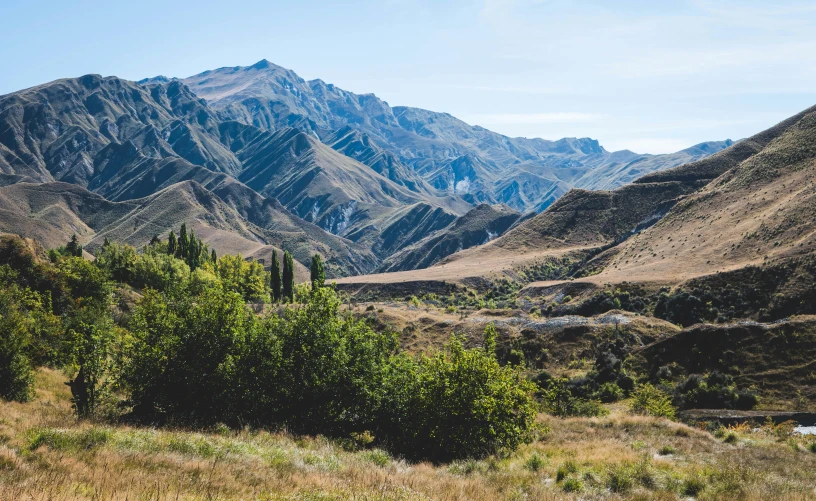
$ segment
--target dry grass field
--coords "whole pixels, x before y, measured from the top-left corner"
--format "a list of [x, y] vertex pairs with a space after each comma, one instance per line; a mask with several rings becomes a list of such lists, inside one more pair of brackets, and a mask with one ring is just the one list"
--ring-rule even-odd
[[25, 404], [9, 403], [0, 407], [0, 500], [92, 500], [390, 500], [605, 499], [660, 500], [689, 499], [798, 500], [816, 499], [816, 447], [783, 427], [751, 429], [744, 427], [711, 433], [671, 421], [627, 414], [625, 403], [615, 405], [609, 417], [560, 419], [542, 415], [540, 438], [507, 457], [438, 465], [406, 463], [379, 449], [358, 449], [320, 437], [296, 437], [280, 432], [214, 429], [205, 432], [128, 427], [77, 421], [72, 414], [62, 374], [42, 369], [37, 375], [35, 400]]

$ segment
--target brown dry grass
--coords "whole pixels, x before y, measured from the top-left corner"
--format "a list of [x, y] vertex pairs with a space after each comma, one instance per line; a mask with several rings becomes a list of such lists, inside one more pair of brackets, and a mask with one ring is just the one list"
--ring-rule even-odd
[[[608, 418], [560, 420], [542, 415], [540, 424], [549, 428], [539, 441], [523, 447], [509, 457], [455, 463], [450, 465], [408, 464], [378, 450], [346, 451], [336, 442], [321, 438], [305, 438], [260, 431], [213, 430], [209, 433], [148, 429], [79, 422], [72, 417], [61, 374], [44, 369], [37, 374], [37, 399], [27, 404], [7, 403], [0, 410], [0, 500], [285, 500], [332, 500], [336, 499], [381, 500], [604, 499], [682, 499], [693, 486], [702, 486], [699, 499], [792, 500], [813, 499], [816, 482], [816, 456], [790, 440], [745, 428], [734, 430], [738, 438], [730, 445], [708, 433], [666, 420], [627, 415], [620, 404]], [[556, 481], [560, 469], [565, 478]]]

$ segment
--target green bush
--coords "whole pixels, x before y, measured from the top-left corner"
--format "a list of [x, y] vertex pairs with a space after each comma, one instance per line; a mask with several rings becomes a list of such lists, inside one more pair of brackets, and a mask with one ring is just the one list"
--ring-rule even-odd
[[632, 413], [643, 414], [659, 417], [665, 417], [670, 419], [674, 419], [676, 410], [672, 404], [672, 400], [669, 395], [650, 384], [646, 383], [637, 387], [633, 394], [634, 399], [631, 408]]
[[31, 386], [33, 382], [32, 368], [26, 351], [31, 341], [31, 319], [27, 315], [19, 297], [20, 291], [15, 286], [0, 288], [0, 398], [6, 400], [27, 401], [31, 395]]
[[174, 299], [153, 290], [147, 290], [135, 309], [130, 324], [132, 340], [124, 351], [123, 362], [118, 381], [129, 392], [135, 415], [157, 421], [168, 419], [189, 424], [210, 424], [231, 414], [233, 359], [233, 349], [254, 320], [238, 294], [212, 289], [197, 297], [182, 296]]
[[103, 270], [115, 281], [123, 283], [132, 283], [135, 275], [136, 264], [139, 259], [135, 249], [131, 246], [117, 243], [106, 242], [106, 244], [97, 252], [94, 264]]
[[149, 249], [144, 254], [140, 255], [134, 266], [133, 279], [132, 285], [140, 289], [149, 288], [161, 291], [169, 290], [173, 287], [181, 287], [185, 285], [190, 273], [190, 268], [186, 263], [179, 259], [155, 250]]
[[33, 363], [48, 363], [58, 361], [61, 341], [59, 337], [59, 319], [47, 311], [48, 302], [46, 297], [29, 289], [22, 289], [9, 280], [17, 276], [5, 265], [0, 265], [0, 399], [8, 400], [25, 401], [30, 398], [33, 379]]
[[525, 467], [530, 470], [534, 472], [538, 472], [538, 471], [545, 466], [546, 462], [538, 453], [534, 453], [525, 463]]
[[543, 404], [544, 410], [550, 414], [560, 417], [595, 417], [604, 416], [609, 414], [609, 410], [602, 406], [599, 401], [581, 398], [573, 395], [569, 387], [570, 380], [564, 378], [553, 378], [545, 381], [546, 387], [539, 392]]
[[453, 337], [443, 352], [417, 358], [399, 356], [395, 358], [386, 382], [385, 398], [383, 407], [385, 428], [381, 430], [396, 449], [412, 459], [450, 460], [468, 457], [481, 457], [514, 449], [521, 443], [529, 439], [537, 412], [533, 396], [534, 386], [523, 377], [519, 369], [500, 366], [494, 354], [481, 349], [465, 349], [458, 338]]
[[580, 492], [583, 488], [583, 483], [579, 479], [575, 478], [567, 478], [562, 485], [562, 490], [565, 492]]
[[576, 474], [579, 470], [577, 463], [571, 460], [568, 460], [561, 464], [558, 468], [556, 472], [556, 482], [560, 482], [566, 479], [570, 474]]

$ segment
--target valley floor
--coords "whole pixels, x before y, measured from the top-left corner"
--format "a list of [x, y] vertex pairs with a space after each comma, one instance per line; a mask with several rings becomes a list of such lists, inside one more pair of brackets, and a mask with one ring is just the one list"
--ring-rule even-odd
[[628, 415], [623, 404], [613, 407], [610, 417], [558, 419], [542, 415], [540, 439], [507, 457], [440, 465], [406, 463], [376, 449], [353, 450], [340, 442], [259, 431], [214, 429], [205, 433], [105, 425], [75, 421], [62, 373], [42, 369], [37, 375], [35, 400], [25, 404], [11, 403], [0, 406], [0, 500], [324, 500], [345, 499], [370, 500], [619, 499], [689, 499], [803, 500], [816, 498], [816, 455], [804, 436], [792, 435], [784, 428], [741, 428], [714, 434], [667, 420]]

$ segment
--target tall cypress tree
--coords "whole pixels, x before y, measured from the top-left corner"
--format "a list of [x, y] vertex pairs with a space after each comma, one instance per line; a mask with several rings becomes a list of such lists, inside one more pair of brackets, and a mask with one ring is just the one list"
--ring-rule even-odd
[[282, 286], [282, 296], [290, 302], [294, 302], [294, 263], [291, 255], [288, 251], [284, 253], [284, 260], [282, 277], [283, 281]]
[[325, 282], [325, 272], [322, 260], [320, 254], [315, 254], [312, 258], [310, 271], [311, 279], [313, 290], [324, 286]]
[[196, 237], [192, 229], [189, 235], [188, 249], [187, 254], [187, 259], [186, 259], [191, 271], [194, 271], [198, 267], [199, 263], [200, 249], [199, 245], [200, 241]]
[[272, 291], [274, 302], [280, 302], [282, 291], [282, 281], [280, 264], [278, 258], [277, 251], [273, 250], [272, 254], [271, 273], [270, 284]]
[[177, 241], [175, 233], [171, 230], [168, 237], [168, 244], [167, 253], [170, 255], [175, 255], [177, 250]]
[[176, 253], [176, 257], [177, 257], [183, 260], [186, 260], [188, 256], [189, 246], [189, 241], [186, 229], [186, 223], [182, 223], [180, 231]]
[[211, 253], [210, 258], [213, 265], [217, 264], [217, 254], [215, 249], [213, 248], [211, 251]]

